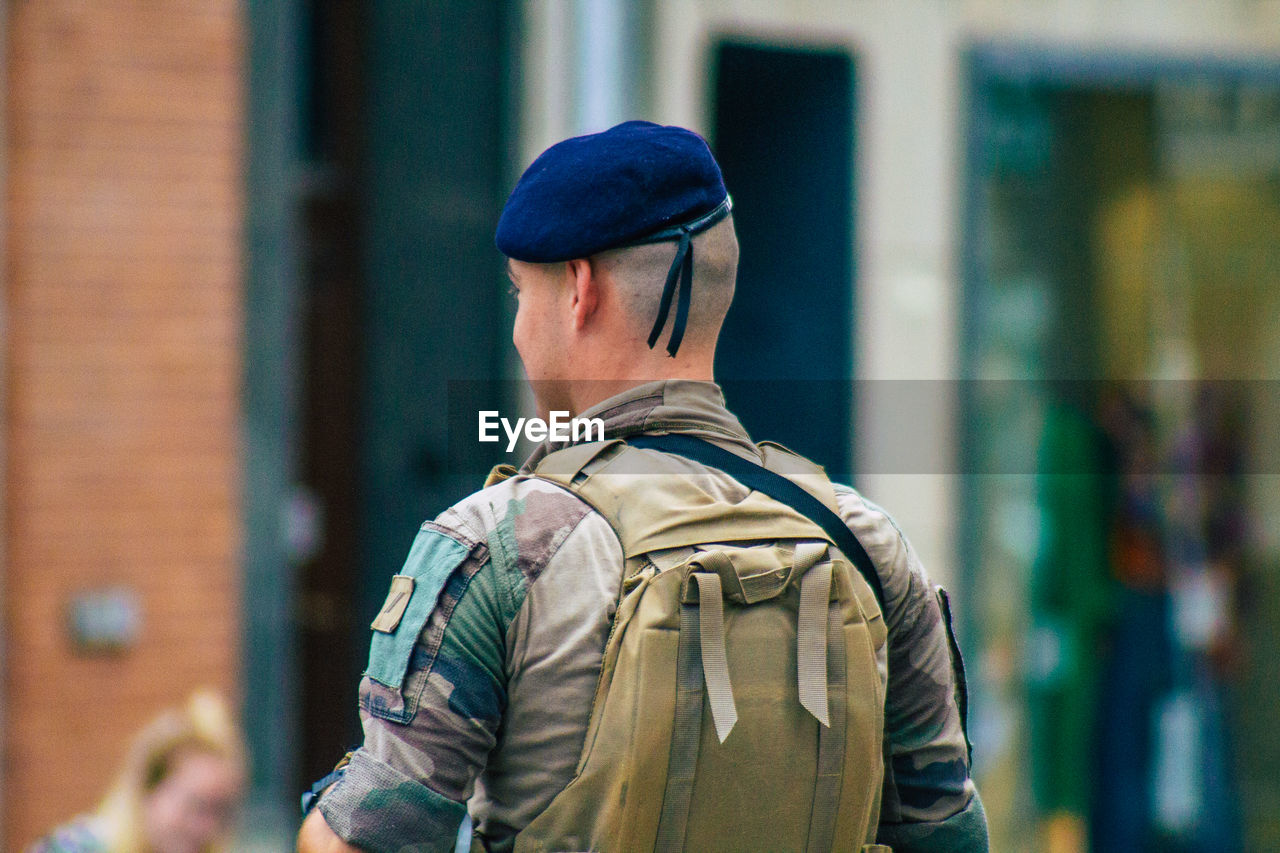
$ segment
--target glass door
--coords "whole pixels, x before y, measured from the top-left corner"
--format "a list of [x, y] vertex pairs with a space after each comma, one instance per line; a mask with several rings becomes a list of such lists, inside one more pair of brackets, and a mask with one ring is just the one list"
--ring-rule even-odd
[[1271, 683], [1280, 602], [1276, 543], [1263, 524], [1277, 506], [1274, 450], [1280, 326], [1280, 68], [988, 50], [972, 57], [964, 274], [964, 542], [973, 668], [975, 760], [999, 850], [1270, 850], [1280, 839], [1273, 768], [1280, 753], [1259, 684]]

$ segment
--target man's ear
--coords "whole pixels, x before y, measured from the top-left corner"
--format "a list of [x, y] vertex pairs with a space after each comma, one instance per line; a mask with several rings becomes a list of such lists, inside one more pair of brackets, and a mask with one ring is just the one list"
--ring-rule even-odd
[[575, 259], [567, 262], [567, 273], [571, 289], [570, 302], [574, 329], [581, 331], [595, 312], [599, 297], [599, 283], [590, 259]]

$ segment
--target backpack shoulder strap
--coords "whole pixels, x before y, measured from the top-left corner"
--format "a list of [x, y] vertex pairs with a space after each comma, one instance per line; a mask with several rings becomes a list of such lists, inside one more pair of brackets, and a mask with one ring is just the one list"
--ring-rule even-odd
[[837, 514], [808, 492], [788, 479], [758, 464], [708, 442], [690, 435], [670, 433], [660, 435], [648, 434], [629, 437], [625, 442], [632, 446], [676, 454], [722, 471], [752, 489], [760, 492], [790, 507], [817, 524], [856, 567], [873, 591], [882, 613], [886, 612], [884, 595], [879, 576], [868, 554], [851, 530]]

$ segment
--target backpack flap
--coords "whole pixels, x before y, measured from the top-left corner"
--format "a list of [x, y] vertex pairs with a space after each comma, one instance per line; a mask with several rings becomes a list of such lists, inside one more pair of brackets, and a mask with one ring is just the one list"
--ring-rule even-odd
[[709, 704], [721, 744], [737, 720], [725, 650], [722, 597], [739, 605], [748, 605], [778, 597], [799, 578], [800, 602], [798, 614], [797, 683], [800, 704], [824, 726], [830, 726], [827, 678], [828, 602], [838, 601], [839, 586], [834, 586], [832, 561], [818, 562], [829, 553], [826, 542], [803, 542], [752, 548], [727, 547], [699, 552], [687, 562], [681, 604], [700, 606], [699, 632], [703, 672], [707, 687]]

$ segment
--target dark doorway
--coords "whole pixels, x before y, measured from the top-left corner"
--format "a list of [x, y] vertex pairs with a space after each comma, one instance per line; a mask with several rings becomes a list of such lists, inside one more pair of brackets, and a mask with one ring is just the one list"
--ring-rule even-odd
[[721, 337], [716, 366], [729, 403], [755, 439], [776, 440], [826, 466], [830, 474], [847, 480], [851, 473], [851, 446], [854, 313], [853, 264], [854, 63], [850, 56], [840, 51], [800, 50], [726, 42], [715, 49], [713, 144], [734, 202], [734, 216], [741, 249], [737, 292]]
[[365, 282], [360, 235], [362, 204], [365, 22], [360, 5], [334, 0], [309, 0], [305, 9], [299, 79], [301, 179], [298, 188], [301, 256], [299, 274], [300, 345], [299, 478], [288, 507], [289, 554], [297, 566], [296, 618], [298, 635], [299, 791], [328, 773], [341, 755], [360, 741], [354, 697], [362, 666], [354, 642], [361, 615], [353, 610], [359, 557], [358, 421], [361, 404], [362, 317]]
[[481, 484], [487, 460], [478, 460], [475, 442], [449, 442], [447, 418], [453, 386], [464, 385], [467, 406], [499, 409], [507, 332], [501, 259], [491, 241], [507, 179], [506, 108], [508, 21], [505, 3], [425, 0], [369, 6], [333, 0], [307, 0], [301, 15], [299, 158], [296, 211], [300, 243], [298, 319], [298, 484], [287, 505], [286, 538], [297, 573], [298, 791], [329, 772], [343, 753], [361, 742], [356, 690], [369, 650], [370, 624], [421, 523]]
[[452, 441], [450, 410], [470, 409], [466, 424], [474, 430], [476, 410], [507, 408], [509, 385], [499, 382], [511, 349], [503, 259], [493, 244], [494, 229], [509, 187], [510, 143], [508, 112], [514, 5], [498, 0], [417, 0], [370, 6], [366, 71], [366, 165], [362, 237], [366, 295], [363, 314], [363, 403], [361, 413], [361, 548], [356, 606], [362, 620], [357, 646], [368, 651], [369, 625], [385, 597], [390, 579], [402, 566], [419, 526], [483, 484], [493, 445]]
[[[1275, 191], [1280, 168], [1280, 69], [1271, 65], [1205, 57], [1083, 53], [990, 45], [969, 55], [961, 352], [965, 383], [961, 383], [962, 467], [958, 505], [963, 590], [973, 659], [971, 732], [1018, 720], [1002, 744], [983, 754], [976, 778], [985, 795], [1007, 800], [992, 828], [992, 843], [1038, 837], [1047, 826], [1076, 820], [1097, 849], [1172, 850], [1270, 848], [1275, 833], [1257, 821], [1274, 786], [1274, 654], [1250, 654], [1220, 666], [1218, 645], [1275, 649], [1276, 598], [1256, 593], [1272, 560], [1244, 533], [1267, 514], [1262, 501], [1244, 485], [1259, 468], [1266, 382], [1240, 381], [1267, 378], [1280, 308], [1280, 198]], [[1209, 576], [1222, 586], [1213, 615], [1220, 640], [1192, 640], [1174, 614], [1195, 608], [1187, 594]], [[1177, 697], [1193, 725], [1170, 738], [1168, 697]], [[1024, 667], [982, 666], [1014, 648], [1031, 650]], [[1031, 536], [1011, 535], [1013, 517]], [[1191, 770], [1169, 769], [1174, 754]]]

